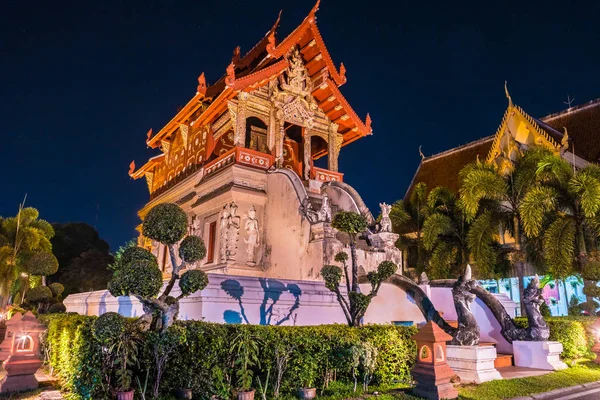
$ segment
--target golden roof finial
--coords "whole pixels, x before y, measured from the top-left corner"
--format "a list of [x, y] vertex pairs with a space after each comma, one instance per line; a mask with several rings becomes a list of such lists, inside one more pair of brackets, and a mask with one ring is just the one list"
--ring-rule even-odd
[[509, 106], [512, 106], [513, 104], [512, 99], [509, 93], [507, 85], [507, 81], [505, 79], [505, 82], [504, 87], [506, 96], [509, 102]]
[[420, 144], [419, 149], [419, 155], [420, 155], [422, 160], [426, 159], [425, 158], [425, 156], [422, 151], [422, 147]]

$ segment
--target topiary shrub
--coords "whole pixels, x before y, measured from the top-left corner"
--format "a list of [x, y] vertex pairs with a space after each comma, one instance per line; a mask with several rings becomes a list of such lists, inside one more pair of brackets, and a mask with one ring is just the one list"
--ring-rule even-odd
[[208, 279], [207, 274], [200, 270], [191, 270], [184, 273], [181, 278], [179, 284], [182, 294], [186, 296], [193, 293], [206, 287], [208, 283]]
[[55, 303], [48, 308], [48, 313], [52, 314], [57, 313], [65, 313], [66, 311], [66, 306], [62, 303]]
[[107, 312], [98, 317], [94, 323], [93, 328], [93, 336], [100, 343], [104, 345], [111, 345], [118, 342], [124, 333], [125, 331], [125, 319], [120, 314], [113, 312]]
[[52, 292], [50, 288], [46, 286], [38, 286], [28, 290], [26, 293], [26, 299], [31, 303], [37, 304], [47, 302], [52, 300]]
[[63, 285], [57, 282], [53, 283], [52, 283], [49, 285], [48, 286], [52, 292], [52, 293], [55, 298], [59, 298], [59, 296], [63, 293], [65, 288], [64, 287]]
[[[397, 271], [397, 267], [392, 261], [384, 261], [378, 266], [377, 271], [372, 271], [367, 274], [367, 278], [371, 286], [371, 291], [367, 294], [361, 293], [359, 287], [359, 266], [357, 262], [356, 247], [357, 235], [367, 229], [367, 220], [361, 215], [353, 212], [341, 211], [334, 216], [332, 223], [333, 227], [347, 234], [349, 238], [350, 255], [351, 265], [347, 265], [348, 256], [344, 251], [335, 255], [334, 260], [342, 264], [342, 268], [331, 265], [325, 265], [321, 271], [326, 287], [336, 295], [339, 304], [343, 311], [349, 326], [359, 326], [372, 298], [376, 296], [382, 283], [393, 275]], [[342, 280], [342, 274], [345, 278], [347, 298], [341, 293], [339, 286]]]
[[187, 232], [188, 224], [188, 219], [186, 214], [180, 207], [173, 203], [163, 203], [156, 206], [149, 211], [143, 222], [142, 228], [144, 236], [157, 241], [166, 245], [172, 245], [177, 243], [184, 237]]
[[24, 270], [29, 274], [35, 276], [48, 276], [53, 274], [57, 272], [58, 268], [58, 261], [52, 253], [43, 251], [39, 251], [34, 253], [30, 256], [27, 259], [24, 266]]
[[[112, 266], [114, 271], [112, 280], [109, 282], [108, 289], [113, 296], [135, 296], [143, 305], [145, 314], [140, 318], [143, 327], [163, 332], [175, 321], [179, 312], [179, 300], [183, 297], [202, 289], [207, 285], [208, 279], [205, 273], [201, 271], [188, 271], [181, 278], [180, 282], [181, 296], [175, 297], [170, 295], [176, 281], [180, 279], [179, 272], [184, 269], [190, 269], [191, 264], [201, 260], [206, 254], [206, 248], [203, 241], [199, 237], [193, 236], [184, 237], [188, 229], [188, 220], [184, 211], [177, 204], [165, 203], [156, 206], [150, 210], [146, 216], [142, 225], [142, 236], [153, 239], [167, 246], [172, 267], [171, 276], [164, 290], [160, 293], [164, 281], [155, 256], [147, 250], [142, 248], [133, 246], [125, 249]], [[175, 258], [176, 250], [174, 245], [181, 241], [178, 250], [181, 262]]]

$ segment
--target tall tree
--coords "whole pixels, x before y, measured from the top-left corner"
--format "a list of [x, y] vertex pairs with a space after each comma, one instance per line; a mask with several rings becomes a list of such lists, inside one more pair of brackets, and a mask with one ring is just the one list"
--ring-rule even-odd
[[52, 226], [44, 220], [39, 219], [39, 212], [34, 208], [20, 206], [17, 216], [8, 218], [0, 218], [0, 307], [4, 306], [13, 298], [15, 303], [20, 303], [32, 280], [31, 276], [46, 276], [55, 273], [58, 266], [57, 260], [51, 252], [52, 248], [50, 240], [54, 234]]
[[[112, 273], [108, 268], [108, 264], [113, 262], [112, 257], [109, 252], [109, 246], [107, 242], [100, 238], [98, 231], [90, 225], [82, 222], [72, 222], [63, 224], [52, 224], [56, 234], [51, 240], [53, 252], [59, 263], [58, 272], [48, 279], [49, 281], [62, 283], [65, 287], [64, 297], [72, 293], [78, 293], [82, 291], [106, 289]], [[79, 275], [80, 281], [76, 280]]]
[[498, 229], [494, 225], [489, 213], [485, 213], [470, 222], [467, 217], [462, 204], [454, 193], [445, 187], [436, 187], [428, 194], [427, 201], [429, 212], [423, 223], [423, 244], [425, 249], [431, 252], [427, 272], [430, 278], [450, 278], [459, 276], [468, 263], [472, 263], [479, 277], [492, 277], [497, 260], [495, 235]]
[[548, 153], [538, 161], [536, 171], [537, 185], [527, 193], [520, 207], [520, 211], [523, 217], [525, 234], [529, 237], [542, 237], [544, 259], [550, 274], [557, 279], [563, 279], [574, 273], [580, 273], [584, 280], [584, 292], [587, 298], [584, 308], [593, 313], [597, 308], [594, 298], [600, 296], [600, 288], [596, 285], [600, 277], [600, 257], [598, 253], [598, 238], [600, 234], [600, 166], [592, 164], [577, 170], [558, 155]]
[[[347, 235], [351, 264], [347, 264], [348, 254], [342, 251], [335, 256], [335, 261], [342, 264], [343, 269], [335, 265], [324, 265], [320, 273], [324, 279], [326, 287], [335, 294], [347, 320], [348, 326], [359, 326], [373, 297], [377, 295], [382, 283], [396, 272], [397, 266], [393, 262], [384, 261], [378, 265], [377, 271], [372, 271], [367, 274], [367, 278], [371, 285], [371, 291], [367, 294], [361, 293], [359, 286], [359, 266], [357, 260], [356, 250], [358, 235], [364, 232], [368, 226], [364, 217], [354, 212], [340, 211], [333, 217], [332, 226]], [[340, 289], [341, 277], [345, 278], [347, 296], [346, 298]]]
[[[513, 165], [512, 169], [504, 173], [496, 166], [478, 161], [465, 166], [460, 173], [460, 199], [468, 222], [474, 226], [471, 235], [475, 235], [481, 224], [489, 226], [488, 221], [503, 233], [507, 231], [512, 237], [514, 241], [513, 246], [506, 249], [512, 268], [518, 279], [520, 298], [523, 298], [524, 284], [523, 280], [525, 263], [540, 267], [541, 262], [540, 255], [540, 241], [533, 238], [526, 242], [523, 232], [524, 222], [520, 208], [529, 190], [535, 186], [537, 179], [536, 174], [538, 161], [549, 154], [549, 150], [538, 148], [528, 151], [518, 160]], [[521, 315], [525, 315], [524, 306], [521, 302]]]
[[429, 213], [427, 202], [427, 187], [425, 183], [418, 183], [411, 192], [409, 197], [403, 201], [396, 201], [392, 206], [390, 217], [392, 221], [393, 231], [401, 235], [396, 245], [408, 253], [407, 261], [410, 267], [415, 269], [418, 274], [427, 270], [427, 265], [430, 253], [423, 247], [423, 224], [426, 217]]

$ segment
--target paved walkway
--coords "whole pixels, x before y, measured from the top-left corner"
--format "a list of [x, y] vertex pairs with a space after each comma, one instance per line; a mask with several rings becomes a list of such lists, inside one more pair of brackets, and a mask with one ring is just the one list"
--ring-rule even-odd
[[600, 381], [595, 382], [558, 389], [543, 393], [534, 394], [529, 396], [525, 396], [511, 399], [512, 400], [529, 400], [533, 399], [554, 400], [600, 400]]

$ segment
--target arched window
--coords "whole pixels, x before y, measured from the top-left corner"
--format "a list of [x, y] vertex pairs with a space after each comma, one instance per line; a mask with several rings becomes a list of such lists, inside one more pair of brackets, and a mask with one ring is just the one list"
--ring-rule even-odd
[[19, 352], [32, 351], [33, 349], [33, 339], [28, 335], [24, 335], [17, 338], [17, 342], [16, 351]]
[[432, 358], [431, 353], [431, 351], [429, 347], [425, 345], [423, 345], [420, 350], [419, 353], [419, 359], [422, 361], [428, 361], [430, 362]]
[[441, 345], [437, 344], [436, 347], [435, 358], [436, 362], [443, 362], [444, 360], [444, 352]]

